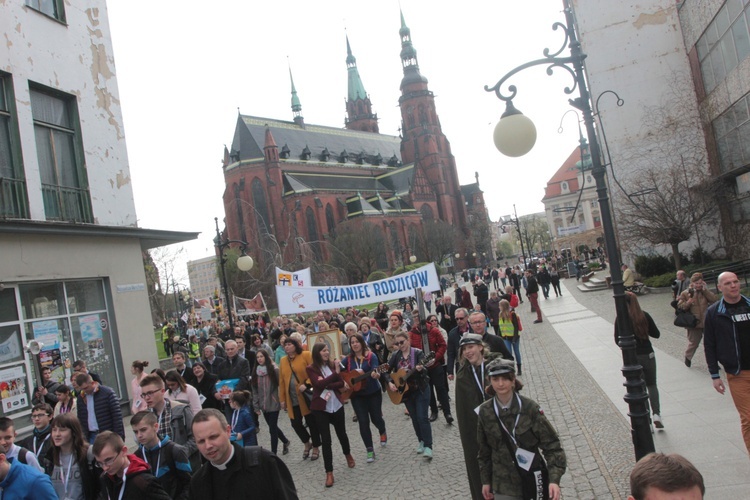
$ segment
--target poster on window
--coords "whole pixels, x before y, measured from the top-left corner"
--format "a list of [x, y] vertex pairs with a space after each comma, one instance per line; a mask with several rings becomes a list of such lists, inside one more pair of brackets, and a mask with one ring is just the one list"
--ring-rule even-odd
[[51, 350], [60, 348], [58, 322], [57, 320], [48, 320], [44, 321], [37, 321], [32, 324], [34, 339], [43, 344], [43, 350]]
[[80, 331], [82, 341], [85, 342], [88, 348], [90, 358], [96, 358], [105, 354], [104, 349], [102, 323], [99, 316], [95, 314], [79, 318]]
[[48, 350], [46, 349], [40, 353], [39, 358], [40, 363], [42, 367], [49, 367], [53, 371], [62, 366], [62, 361], [61, 354], [59, 349], [54, 349]]
[[18, 366], [8, 369], [0, 370], [0, 399], [2, 406], [2, 410], [5, 415], [25, 409], [29, 406], [29, 400], [27, 392], [25, 370], [23, 366]]
[[8, 327], [0, 327], [0, 364], [9, 363], [15, 361], [19, 361], [23, 359], [23, 354], [21, 344], [20, 333], [17, 326], [10, 326]]

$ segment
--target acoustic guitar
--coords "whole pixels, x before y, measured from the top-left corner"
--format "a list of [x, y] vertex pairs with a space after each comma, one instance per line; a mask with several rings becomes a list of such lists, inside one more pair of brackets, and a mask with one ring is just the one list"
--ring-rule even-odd
[[354, 370], [340, 373], [341, 377], [349, 387], [346, 391], [341, 391], [340, 396], [342, 402], [349, 400], [352, 395], [363, 388], [367, 380], [373, 372], [382, 373], [391, 369], [387, 362], [373, 369], [363, 372], [358, 370]]
[[389, 387], [387, 392], [393, 404], [401, 404], [408, 391], [413, 388], [414, 382], [409, 380], [416, 370], [416, 366], [424, 366], [435, 359], [435, 352], [431, 352], [425, 356], [421, 362], [417, 363], [415, 367], [409, 370], [401, 369], [391, 374], [390, 373], [391, 380], [398, 390], [392, 392]]

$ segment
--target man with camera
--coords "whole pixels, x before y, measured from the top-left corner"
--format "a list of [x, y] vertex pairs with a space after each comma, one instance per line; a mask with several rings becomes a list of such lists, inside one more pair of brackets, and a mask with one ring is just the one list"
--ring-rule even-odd
[[684, 362], [687, 367], [691, 366], [693, 357], [703, 337], [704, 323], [704, 319], [706, 311], [710, 305], [717, 301], [717, 296], [708, 289], [701, 273], [696, 272], [691, 276], [689, 288], [683, 291], [678, 297], [678, 301], [677, 306], [679, 310], [688, 311], [694, 315], [697, 319], [697, 323], [691, 328], [687, 328], [688, 345], [685, 354]]

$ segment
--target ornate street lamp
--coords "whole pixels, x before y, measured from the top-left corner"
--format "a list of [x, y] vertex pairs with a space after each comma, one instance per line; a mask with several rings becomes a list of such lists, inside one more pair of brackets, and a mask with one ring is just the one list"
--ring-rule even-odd
[[222, 240], [218, 224], [218, 218], [215, 218], [216, 232], [216, 236], [214, 242], [219, 254], [219, 263], [221, 272], [223, 293], [225, 302], [225, 306], [229, 319], [230, 328], [233, 332], [234, 325], [231, 305], [229, 301], [228, 287], [225, 270], [226, 258], [224, 251], [232, 244], [240, 245], [241, 255], [237, 260], [237, 266], [240, 271], [246, 272], [252, 269], [254, 263], [252, 258], [246, 254], [248, 243], [240, 240]]
[[[595, 180], [611, 274], [619, 335], [619, 341], [624, 365], [622, 369], [627, 390], [624, 400], [628, 403], [631, 422], [631, 431], [636, 460], [655, 450], [650, 428], [649, 415], [647, 403], [648, 397], [642, 377], [642, 368], [638, 363], [635, 350], [636, 345], [631, 322], [629, 318], [620, 265], [618, 249], [606, 180], [606, 167], [602, 164], [599, 144], [583, 64], [586, 56], [581, 49], [574, 17], [569, 0], [563, 0], [566, 22], [553, 24], [553, 30], [560, 28], [564, 31], [565, 39], [560, 49], [553, 53], [548, 49], [544, 49], [544, 57], [521, 65], [511, 70], [492, 87], [485, 86], [486, 91], [495, 93], [497, 97], [506, 103], [506, 110], [495, 130], [493, 138], [498, 149], [508, 156], [517, 157], [527, 153], [534, 145], [536, 138], [536, 130], [532, 123], [513, 106], [512, 99], [516, 96], [517, 88], [513, 85], [508, 86], [506, 95], [502, 87], [509, 78], [528, 68], [542, 65], [547, 66], [547, 72], [550, 76], [555, 68], [565, 69], [573, 78], [573, 85], [564, 89], [566, 95], [578, 90], [579, 96], [568, 102], [582, 113], [589, 141], [591, 158], [593, 165], [591, 173]], [[561, 56], [567, 45], [570, 56]]]

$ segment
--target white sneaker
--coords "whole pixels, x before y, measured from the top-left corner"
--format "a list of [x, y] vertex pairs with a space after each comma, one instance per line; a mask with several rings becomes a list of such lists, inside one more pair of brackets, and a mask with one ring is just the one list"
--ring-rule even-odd
[[655, 428], [660, 429], [664, 429], [664, 424], [663, 426], [662, 420], [659, 414], [653, 414], [652, 418], [653, 422]]

